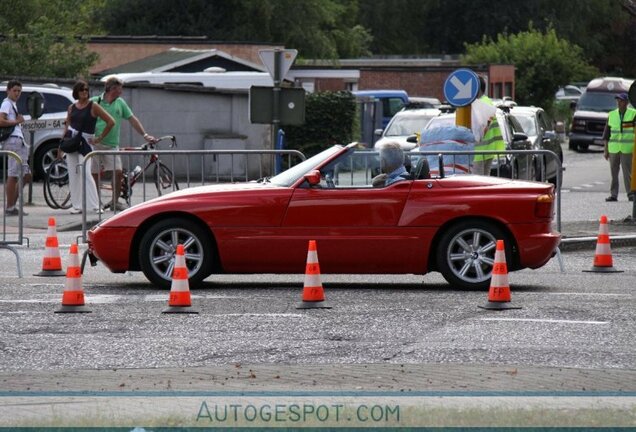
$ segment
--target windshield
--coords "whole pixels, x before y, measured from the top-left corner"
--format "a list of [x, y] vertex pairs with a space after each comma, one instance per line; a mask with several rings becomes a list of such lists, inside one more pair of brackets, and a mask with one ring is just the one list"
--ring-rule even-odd
[[426, 128], [427, 129], [431, 129], [439, 127], [450, 126], [455, 125], [455, 117], [453, 116], [448, 116], [446, 117], [436, 117], [435, 119], [431, 120], [429, 124]]
[[604, 112], [608, 112], [616, 108], [617, 106], [615, 99], [616, 94], [612, 93], [598, 92], [585, 92], [580, 98], [577, 104], [577, 110], [591, 111]]
[[384, 135], [385, 137], [396, 136], [404, 136], [411, 135], [422, 130], [427, 124], [433, 116], [421, 115], [423, 116], [396, 116], [388, 127]]
[[536, 126], [534, 119], [534, 116], [529, 116], [518, 114], [513, 114], [513, 117], [520, 123], [523, 130], [526, 134], [532, 136], [537, 135]]
[[269, 179], [269, 182], [278, 186], [288, 187], [292, 185], [300, 178], [308, 172], [318, 166], [333, 155], [339, 152], [344, 147], [340, 145], [336, 145], [312, 157]]

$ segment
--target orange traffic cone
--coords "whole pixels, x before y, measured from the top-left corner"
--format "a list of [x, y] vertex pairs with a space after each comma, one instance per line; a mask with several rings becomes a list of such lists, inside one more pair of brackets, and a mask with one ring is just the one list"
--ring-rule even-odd
[[610, 244], [610, 238], [607, 217], [603, 214], [600, 219], [599, 233], [598, 234], [593, 267], [589, 270], [584, 270], [584, 272], [593, 272], [608, 273], [623, 272], [618, 270], [613, 267], [613, 262]]
[[507, 266], [504, 245], [504, 240], [497, 240], [494, 265], [491, 276], [491, 281], [489, 290], [488, 301], [484, 306], [479, 306], [480, 308], [493, 310], [516, 309], [521, 309], [521, 307], [511, 305], [511, 294], [509, 284]]
[[62, 268], [62, 264], [59, 249], [59, 245], [56, 230], [56, 223], [55, 218], [51, 217], [48, 220], [47, 236], [45, 243], [45, 255], [42, 262], [42, 270], [33, 276], [64, 276], [65, 273]]
[[67, 267], [66, 279], [61, 308], [55, 311], [55, 313], [88, 313], [92, 311], [85, 307], [84, 296], [84, 292], [82, 286], [82, 276], [79, 261], [77, 244], [72, 244], [70, 248], [70, 254], [69, 263]]
[[310, 240], [309, 242], [302, 300], [301, 304], [296, 309], [303, 309], [318, 308], [329, 309], [332, 307], [325, 303], [325, 297], [320, 275], [320, 270], [317, 253], [316, 242], [315, 240]]
[[191, 298], [188, 280], [188, 272], [185, 261], [184, 250], [184, 246], [179, 244], [176, 251], [175, 262], [172, 278], [171, 290], [169, 298], [169, 307], [161, 313], [177, 313], [198, 314], [199, 312], [191, 308]]

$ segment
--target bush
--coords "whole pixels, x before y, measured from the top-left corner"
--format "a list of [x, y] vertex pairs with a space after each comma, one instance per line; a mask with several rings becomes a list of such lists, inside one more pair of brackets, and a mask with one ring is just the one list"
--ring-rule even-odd
[[565, 126], [565, 130], [568, 131], [570, 128], [573, 112], [571, 105], [571, 101], [565, 100], [555, 100], [551, 108], [547, 110], [554, 120], [563, 122]]
[[301, 126], [284, 126], [285, 136], [285, 148], [299, 150], [309, 157], [336, 143], [347, 143], [351, 141], [352, 131], [356, 109], [355, 98], [349, 91], [340, 91], [336, 92], [322, 92], [306, 94], [305, 124]]

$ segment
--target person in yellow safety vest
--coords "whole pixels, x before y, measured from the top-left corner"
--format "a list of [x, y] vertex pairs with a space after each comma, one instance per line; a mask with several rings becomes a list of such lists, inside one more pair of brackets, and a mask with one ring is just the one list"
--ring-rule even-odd
[[[475, 151], [505, 151], [505, 144], [496, 115], [496, 110], [490, 98], [484, 94], [486, 89], [486, 83], [483, 77], [479, 76], [480, 86], [480, 98], [474, 101], [471, 107], [471, 128], [475, 137], [476, 144], [474, 148]], [[481, 175], [490, 175], [491, 165], [495, 155], [475, 154], [471, 171], [471, 173]]]
[[620, 93], [616, 97], [618, 108], [609, 113], [607, 124], [603, 133], [604, 153], [605, 160], [609, 160], [611, 177], [610, 192], [610, 196], [605, 199], [609, 202], [618, 201], [619, 183], [618, 177], [619, 171], [622, 168], [625, 187], [629, 200], [633, 202], [634, 196], [630, 190], [631, 186], [632, 156], [635, 136], [634, 129], [636, 122], [636, 109], [628, 107], [628, 97], [627, 93]]

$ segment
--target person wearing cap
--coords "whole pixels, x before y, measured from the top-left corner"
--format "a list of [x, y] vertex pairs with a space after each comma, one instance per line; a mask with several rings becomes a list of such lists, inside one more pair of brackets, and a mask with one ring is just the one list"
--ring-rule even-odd
[[[118, 150], [120, 141], [120, 127], [123, 119], [128, 120], [134, 130], [142, 136], [147, 143], [156, 141], [155, 137], [147, 133], [144, 127], [121, 96], [123, 92], [123, 82], [116, 77], [109, 77], [104, 84], [104, 92], [98, 96], [94, 96], [91, 100], [99, 105], [114, 119], [115, 123], [111, 130], [104, 135], [107, 124], [99, 117], [94, 130], [95, 136], [104, 137], [98, 141], [93, 141], [94, 150]], [[103, 208], [113, 207], [113, 211], [126, 209], [126, 205], [118, 201], [120, 194], [123, 175], [121, 158], [117, 156], [107, 155], [94, 156], [94, 162], [92, 166], [92, 171], [95, 182], [99, 187], [99, 174], [101, 169], [108, 171], [115, 171], [115, 177], [113, 181], [113, 197], [110, 205], [106, 204]]]
[[618, 108], [610, 112], [608, 116], [608, 121], [603, 133], [604, 155], [605, 159], [609, 160], [611, 177], [610, 192], [610, 196], [605, 199], [609, 202], [614, 202], [618, 200], [619, 184], [618, 176], [620, 168], [622, 169], [625, 188], [629, 200], [633, 201], [634, 197], [631, 191], [632, 156], [634, 144], [634, 128], [636, 121], [636, 109], [628, 107], [628, 97], [627, 93], [618, 93], [616, 97]]

